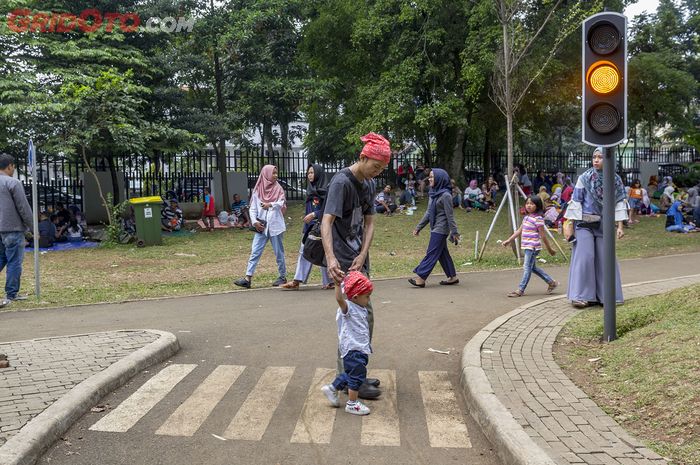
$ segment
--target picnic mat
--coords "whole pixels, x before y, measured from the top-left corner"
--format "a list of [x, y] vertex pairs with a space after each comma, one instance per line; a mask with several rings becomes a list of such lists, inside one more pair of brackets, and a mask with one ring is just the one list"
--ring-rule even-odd
[[[214, 218], [214, 229], [228, 229], [232, 228], [232, 226], [226, 225], [222, 225], [218, 220], [218, 218]], [[203, 220], [199, 219], [201, 220], [196, 221], [200, 228], [205, 229], [207, 229], [208, 226], [205, 225]]]
[[[52, 247], [46, 248], [40, 248], [39, 250], [43, 252], [46, 251], [62, 251], [75, 249], [86, 248], [94, 248], [99, 246], [100, 242], [83, 241], [81, 242], [63, 242], [55, 243]], [[28, 246], [25, 248], [25, 252], [30, 252], [34, 250], [33, 247]]]
[[171, 237], [175, 237], [188, 236], [194, 234], [194, 231], [183, 229], [176, 231], [164, 231], [163, 230], [162, 235]]

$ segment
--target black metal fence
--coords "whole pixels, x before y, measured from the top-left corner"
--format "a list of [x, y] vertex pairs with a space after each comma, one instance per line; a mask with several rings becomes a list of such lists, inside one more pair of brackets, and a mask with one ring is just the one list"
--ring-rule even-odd
[[[211, 184], [214, 172], [218, 171], [217, 157], [212, 149], [151, 158], [137, 155], [115, 158], [112, 165], [123, 178], [126, 194], [130, 197], [158, 195], [168, 198], [175, 196], [184, 201], [199, 201], [203, 188]], [[226, 149], [226, 171], [248, 172], [248, 189], [253, 188], [263, 164], [272, 164], [278, 167], [280, 181], [289, 200], [302, 200], [305, 196], [305, 173], [309, 162], [304, 154], [296, 151], [267, 153], [263, 156], [258, 149], [240, 150]], [[83, 196], [83, 177], [87, 175], [83, 161], [63, 157], [38, 154], [37, 167], [39, 204], [42, 208], [53, 207], [58, 203], [81, 205]], [[640, 163], [644, 161], [658, 162], [661, 176], [681, 174], [687, 169], [681, 164], [700, 161], [700, 153], [693, 148], [651, 149], [644, 148], [617, 152], [617, 170], [626, 182], [638, 176]], [[533, 178], [538, 169], [550, 174], [560, 171], [570, 176], [575, 175], [578, 168], [590, 167], [591, 152], [568, 153], [564, 154], [544, 152], [517, 152], [514, 157], [514, 163], [523, 165]], [[483, 153], [467, 152], [464, 162], [465, 179], [476, 179], [481, 182], [489, 175], [506, 172], [506, 151], [497, 151], [484, 157]], [[400, 154], [376, 180], [379, 187], [388, 183], [393, 185], [397, 182], [396, 167], [407, 160], [414, 168], [421, 156], [417, 151], [407, 151]], [[31, 202], [31, 185], [27, 176], [26, 160], [18, 160], [18, 172]], [[109, 161], [99, 158], [90, 162], [97, 171], [109, 171]], [[350, 163], [341, 161], [332, 163], [324, 163], [327, 172], [334, 173]]]

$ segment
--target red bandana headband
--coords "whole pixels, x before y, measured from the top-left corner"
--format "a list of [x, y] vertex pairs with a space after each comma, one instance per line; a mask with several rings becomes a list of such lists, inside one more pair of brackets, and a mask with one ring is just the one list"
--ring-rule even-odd
[[361, 141], [365, 144], [360, 154], [373, 159], [382, 161], [388, 164], [391, 157], [391, 149], [389, 141], [381, 135], [371, 132], [361, 138]]
[[358, 271], [352, 271], [347, 274], [343, 281], [344, 287], [344, 291], [349, 300], [356, 296], [371, 293], [373, 290], [373, 285], [369, 279], [365, 275]]

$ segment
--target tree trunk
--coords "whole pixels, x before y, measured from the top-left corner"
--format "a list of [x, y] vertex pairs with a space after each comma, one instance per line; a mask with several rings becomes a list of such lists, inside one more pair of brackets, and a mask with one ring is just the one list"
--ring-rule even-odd
[[[226, 174], [227, 171], [225, 137], [220, 137], [218, 151], [215, 144], [214, 148], [217, 152], [217, 170], [220, 174], [221, 178], [221, 185], [222, 197], [224, 202], [224, 206], [229, 204], [231, 200], [229, 196], [228, 182]], [[217, 114], [223, 118], [226, 112], [222, 89], [223, 73], [219, 58], [218, 52], [215, 47], [213, 56], [215, 69], [214, 70], [217, 110]]]
[[485, 135], [484, 148], [482, 156], [483, 162], [484, 175], [487, 177], [492, 171], [490, 138], [491, 132], [490, 128], [486, 126]]
[[118, 181], [117, 174], [117, 167], [116, 167], [113, 154], [110, 151], [107, 156], [108, 165], [113, 188], [113, 205], [119, 204], [121, 198]]
[[510, 83], [511, 72], [510, 67], [510, 45], [507, 25], [503, 23], [503, 42], [504, 64], [504, 102], [507, 124], [507, 167], [508, 179], [512, 178], [513, 170], [513, 112], [514, 114]]
[[280, 128], [281, 145], [282, 153], [285, 154], [292, 148], [289, 141], [289, 119], [287, 115], [282, 115], [279, 120]]
[[463, 127], [441, 127], [437, 132], [436, 140], [437, 144], [436, 164], [444, 167], [450, 176], [456, 180], [460, 180], [464, 178], [464, 145], [466, 138], [466, 129]]
[[425, 137], [419, 137], [419, 144], [421, 147], [423, 154], [423, 162], [426, 166], [430, 166], [432, 162], [432, 150], [430, 140], [430, 135], [428, 131], [425, 131], [423, 135]]
[[264, 127], [266, 132], [265, 136], [266, 146], [267, 144], [268, 158], [271, 164], [275, 165], [274, 146], [272, 127], [272, 120], [267, 120]]

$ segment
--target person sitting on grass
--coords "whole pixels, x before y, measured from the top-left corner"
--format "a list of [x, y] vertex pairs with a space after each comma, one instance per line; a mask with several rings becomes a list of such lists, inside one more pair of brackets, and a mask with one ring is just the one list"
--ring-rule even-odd
[[686, 222], [681, 209], [682, 203], [680, 200], [676, 200], [667, 211], [666, 216], [667, 214], [666, 224], [665, 228], [667, 232], [677, 232], [682, 233], [699, 232], [699, 230], [693, 222]]
[[[348, 400], [345, 406], [345, 412], [356, 415], [366, 415], [370, 414], [370, 409], [358, 399], [359, 388], [367, 378], [367, 370], [368, 358], [372, 351], [370, 343], [370, 336], [367, 306], [373, 290], [373, 283], [359, 271], [350, 271], [343, 280], [342, 285], [336, 285], [336, 300], [338, 304], [336, 316], [339, 343], [337, 348], [342, 359], [344, 372], [338, 375], [332, 383], [323, 386], [321, 390], [333, 407], [339, 407], [339, 392], [347, 387], [348, 391]], [[348, 299], [343, 299], [343, 291]]]
[[383, 191], [377, 194], [374, 201], [376, 213], [382, 213], [388, 216], [392, 216], [392, 214], [397, 210], [397, 206], [394, 202], [393, 197], [391, 193], [391, 185], [386, 185], [383, 190]]
[[183, 213], [179, 206], [178, 201], [173, 198], [163, 210], [161, 216], [161, 230], [171, 232], [180, 230], [184, 223]]
[[53, 245], [57, 238], [57, 230], [56, 226], [50, 219], [48, 212], [42, 211], [39, 215], [39, 222], [38, 226], [39, 236], [39, 248], [47, 248]]
[[546, 205], [544, 214], [543, 216], [545, 225], [549, 228], [557, 228], [558, 224], [561, 220], [560, 213], [557, 209], [554, 203], [549, 201], [544, 204]]
[[233, 199], [231, 206], [231, 214], [235, 215], [237, 219], [236, 223], [236, 227], [242, 229], [251, 226], [249, 214], [249, 209], [247, 201], [241, 199], [239, 194], [234, 194]]
[[476, 179], [472, 179], [467, 187], [464, 192], [464, 205], [468, 212], [475, 208], [481, 210], [486, 210], [483, 203], [484, 199], [484, 195], [479, 187]]
[[83, 228], [74, 217], [69, 222], [69, 224], [66, 230], [66, 240], [69, 242], [83, 242]]
[[463, 209], [463, 200], [462, 191], [454, 179], [450, 179], [451, 187], [452, 192], [453, 208]]

